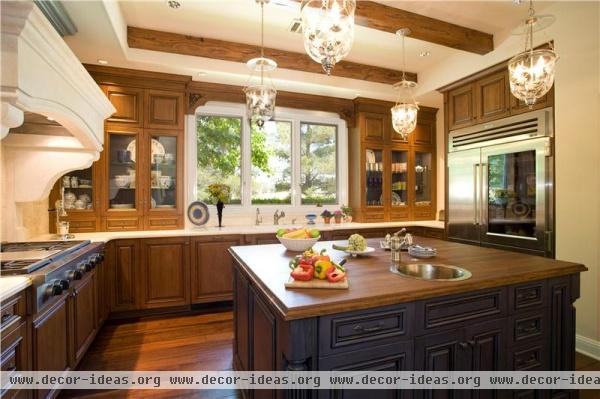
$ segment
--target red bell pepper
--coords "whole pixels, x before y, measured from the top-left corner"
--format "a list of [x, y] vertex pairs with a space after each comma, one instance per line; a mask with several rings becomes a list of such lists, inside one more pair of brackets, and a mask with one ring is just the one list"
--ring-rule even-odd
[[332, 283], [338, 282], [344, 279], [346, 275], [346, 273], [336, 267], [333, 267], [328, 270], [327, 275], [327, 280]]
[[312, 266], [305, 268], [301, 266], [297, 266], [291, 273], [291, 275], [294, 280], [301, 281], [308, 281], [312, 279], [313, 277], [314, 269]]

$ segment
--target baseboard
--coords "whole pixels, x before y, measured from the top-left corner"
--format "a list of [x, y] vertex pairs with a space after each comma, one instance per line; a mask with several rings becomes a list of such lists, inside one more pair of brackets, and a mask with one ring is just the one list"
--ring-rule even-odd
[[598, 341], [585, 337], [581, 335], [577, 334], [576, 337], [576, 351], [600, 361], [600, 341]]

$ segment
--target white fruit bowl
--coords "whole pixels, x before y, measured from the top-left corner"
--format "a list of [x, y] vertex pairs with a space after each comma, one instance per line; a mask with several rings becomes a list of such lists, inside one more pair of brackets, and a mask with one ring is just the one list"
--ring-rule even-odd
[[316, 238], [292, 239], [292, 238], [277, 237], [280, 242], [284, 247], [290, 251], [299, 252], [303, 252], [311, 248], [317, 242], [318, 242], [321, 237], [320, 236]]

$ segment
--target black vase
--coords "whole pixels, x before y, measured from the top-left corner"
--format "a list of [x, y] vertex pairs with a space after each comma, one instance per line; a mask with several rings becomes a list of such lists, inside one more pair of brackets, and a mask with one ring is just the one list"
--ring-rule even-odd
[[218, 227], [222, 227], [222, 220], [224, 204], [223, 202], [219, 200], [216, 205], [218, 213]]

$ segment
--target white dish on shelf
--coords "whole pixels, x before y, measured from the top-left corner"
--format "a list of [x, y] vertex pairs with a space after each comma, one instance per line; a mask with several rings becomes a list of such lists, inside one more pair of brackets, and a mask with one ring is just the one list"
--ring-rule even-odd
[[375, 164], [376, 163], [376, 159], [375, 154], [373, 150], [367, 149], [366, 152], [366, 159], [367, 163], [371, 164]]
[[[158, 140], [152, 138], [151, 143], [151, 159], [154, 159], [154, 155], [157, 154], [161, 155], [164, 157], [165, 152], [165, 148], [164, 147]], [[127, 150], [131, 152], [131, 158], [132, 162], [136, 162], [136, 141], [135, 139], [131, 141], [127, 147]]]
[[156, 205], [155, 208], [173, 208], [176, 206], [174, 205]]

